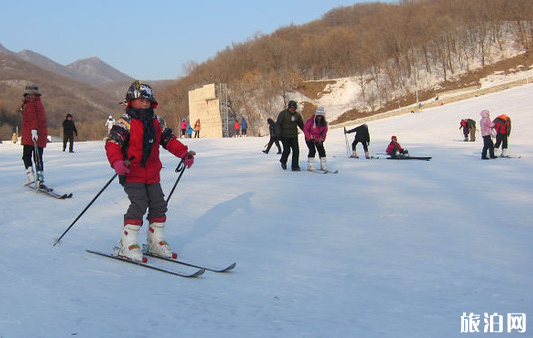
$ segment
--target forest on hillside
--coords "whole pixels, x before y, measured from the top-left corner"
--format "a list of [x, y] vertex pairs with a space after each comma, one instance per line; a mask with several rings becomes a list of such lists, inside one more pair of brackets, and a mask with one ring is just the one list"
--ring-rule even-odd
[[373, 111], [400, 97], [412, 95], [413, 88], [422, 92], [430, 85], [428, 78], [436, 78], [442, 87], [456, 80], [459, 75], [468, 73], [508, 57], [505, 51], [514, 50], [518, 54], [529, 55], [533, 46], [533, 1], [515, 0], [402, 0], [395, 4], [372, 2], [336, 8], [324, 14], [322, 18], [304, 25], [283, 27], [271, 34], [254, 36], [241, 43], [236, 43], [219, 52], [212, 58], [201, 64], [189, 63], [186, 68], [188, 74], [160, 93], [161, 110], [183, 114], [177, 118], [187, 118], [187, 94], [190, 89], [209, 83], [228, 83], [231, 112], [245, 114], [252, 123], [264, 123], [264, 118], [278, 112], [289, 99], [289, 93], [302, 87], [305, 81], [331, 79], [343, 77], [356, 77], [361, 88], [360, 100], [367, 111]]
[[[160, 104], [158, 110], [172, 128], [177, 128], [182, 118], [188, 118], [188, 91], [210, 83], [227, 83], [230, 118], [247, 118], [250, 135], [258, 135], [266, 125], [266, 118], [275, 117], [295, 92], [303, 93], [312, 101], [325, 85], [343, 77], [356, 79], [361, 92], [354, 100], [354, 107], [345, 113], [344, 119], [373, 114], [398, 105], [399, 100], [406, 105], [414, 103], [416, 92], [424, 100], [434, 95], [436, 89], [456, 88], [460, 83], [472, 85], [505, 59], [514, 62], [500, 65], [504, 71], [515, 65], [531, 66], [533, 62], [533, 0], [401, 0], [396, 3], [367, 2], [332, 9], [317, 20], [305, 24], [282, 27], [270, 34], [257, 34], [242, 42], [231, 44], [203, 63], [190, 62], [184, 66], [186, 75], [168, 86], [156, 88], [156, 95]], [[82, 139], [99, 139], [105, 132], [102, 121], [109, 115], [120, 111], [117, 98], [113, 97], [114, 90], [101, 91], [95, 87], [86, 87], [51, 72], [45, 71], [38, 83], [52, 95], [46, 95], [45, 105], [49, 114], [50, 132], [60, 136], [60, 124], [66, 113], [74, 113]], [[9, 138], [15, 125], [20, 125], [20, 114], [16, 113], [19, 102], [21, 84], [0, 86], [0, 136], [4, 139]], [[19, 79], [32, 80], [29, 65], [4, 54], [2, 61], [0, 80]], [[313, 101], [303, 107], [304, 118], [312, 111]]]

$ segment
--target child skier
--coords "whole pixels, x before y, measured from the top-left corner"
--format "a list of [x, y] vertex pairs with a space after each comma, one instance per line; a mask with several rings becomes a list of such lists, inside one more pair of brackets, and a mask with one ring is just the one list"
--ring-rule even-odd
[[328, 130], [327, 122], [325, 119], [325, 112], [323, 107], [318, 107], [314, 115], [306, 121], [303, 130], [305, 136], [305, 140], [309, 150], [308, 155], [308, 171], [314, 171], [314, 158], [317, 150], [319, 154], [321, 170], [327, 171], [326, 156], [324, 145]]
[[386, 152], [390, 157], [395, 158], [404, 156], [408, 156], [408, 150], [402, 148], [400, 144], [397, 141], [397, 137], [392, 135], [391, 140], [386, 150]]
[[126, 111], [115, 124], [106, 140], [105, 147], [107, 157], [111, 166], [119, 176], [130, 201], [130, 205], [124, 217], [124, 225], [119, 244], [118, 256], [137, 261], [143, 261], [143, 256], [139, 246], [137, 237], [143, 221], [143, 216], [148, 208], [148, 215], [149, 227], [147, 231], [148, 250], [153, 254], [169, 258], [176, 258], [164, 238], [163, 232], [166, 219], [167, 204], [164, 198], [160, 183], [160, 172], [162, 165], [159, 156], [159, 145], [183, 160], [184, 165], [189, 168], [193, 165], [195, 152], [191, 151], [176, 138], [171, 129], [166, 127], [164, 120], [155, 114], [154, 110], [158, 104], [149, 85], [136, 80], [129, 88], [126, 95]]

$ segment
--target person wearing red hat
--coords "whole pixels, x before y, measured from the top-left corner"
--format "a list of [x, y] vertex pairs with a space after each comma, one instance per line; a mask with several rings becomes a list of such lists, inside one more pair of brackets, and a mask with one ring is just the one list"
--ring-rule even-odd
[[391, 141], [388, 146], [386, 150], [386, 153], [393, 158], [395, 158], [408, 155], [408, 150], [402, 148], [400, 144], [398, 143], [397, 138], [396, 136], [391, 136]]
[[189, 169], [193, 164], [195, 153], [179, 141], [170, 128], [166, 127], [164, 120], [155, 114], [154, 110], [158, 104], [152, 92], [152, 88], [148, 85], [136, 80], [129, 88], [126, 95], [126, 111], [112, 128], [110, 133], [106, 139], [105, 148], [107, 157], [111, 166], [120, 177], [120, 181], [130, 201], [130, 205], [124, 217], [124, 225], [117, 255], [135, 261], [143, 261], [143, 256], [138, 243], [138, 233], [143, 222], [143, 216], [148, 209], [147, 218], [149, 222], [147, 233], [148, 251], [153, 254], [168, 258], [174, 258], [178, 256], [171, 251], [169, 245], [164, 239], [163, 232], [166, 220], [167, 205], [160, 184], [160, 171], [162, 167], [159, 154], [160, 146], [183, 160], [183, 164]]

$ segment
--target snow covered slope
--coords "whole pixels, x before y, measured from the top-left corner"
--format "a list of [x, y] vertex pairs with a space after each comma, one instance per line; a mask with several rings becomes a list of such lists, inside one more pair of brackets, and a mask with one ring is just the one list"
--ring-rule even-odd
[[[46, 182], [61, 192], [74, 191], [72, 200], [56, 200], [21, 187], [24, 177], [20, 145], [0, 144], [0, 216], [0, 337], [255, 337], [395, 337], [461, 337], [461, 315], [473, 313], [481, 316], [479, 331], [484, 331], [484, 313], [503, 315], [503, 333], [494, 333], [494, 337], [531, 336], [531, 327], [525, 334], [507, 333], [507, 314], [523, 313], [533, 319], [533, 246], [533, 166], [531, 101], [533, 84], [412, 114], [370, 122], [372, 154], [383, 152], [392, 134], [413, 155], [433, 155], [430, 162], [352, 159], [347, 158], [346, 139], [341, 129], [331, 129], [326, 144], [330, 168], [339, 169], [339, 175], [317, 175], [306, 172], [281, 171], [278, 155], [261, 153], [268, 138], [199, 139], [185, 140], [199, 154], [193, 167], [186, 171], [169, 205], [167, 240], [183, 259], [219, 266], [236, 261], [236, 270], [226, 274], [206, 273], [198, 279], [185, 279], [87, 254], [84, 249], [110, 250], [118, 241], [128, 199], [116, 181], [109, 187], [63, 239], [61, 246], [52, 247], [53, 239], [62, 233], [114, 173], [105, 160], [102, 142], [76, 143], [74, 154], [62, 153], [58, 143], [51, 143], [45, 152]], [[458, 128], [460, 119], [468, 116], [478, 121], [481, 109], [490, 109], [493, 117], [504, 112], [514, 120], [509, 152], [522, 158], [480, 161], [481, 140], [464, 143]], [[167, 193], [174, 183], [177, 160], [163, 150], [162, 186]], [[306, 158], [305, 145], [301, 139], [301, 166]], [[167, 267], [185, 270], [168, 262]]]

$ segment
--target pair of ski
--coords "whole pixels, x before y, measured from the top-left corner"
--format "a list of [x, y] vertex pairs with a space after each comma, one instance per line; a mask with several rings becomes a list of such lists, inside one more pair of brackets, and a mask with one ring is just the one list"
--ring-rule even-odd
[[[370, 156], [369, 158], [363, 157], [361, 158], [364, 159], [379, 159], [379, 156]], [[358, 159], [361, 157], [355, 157], [352, 155], [347, 158]]]
[[322, 170], [316, 169], [312, 171], [311, 170], [307, 170], [313, 173], [320, 174], [336, 174], [340, 171], [336, 170]]
[[136, 265], [158, 271], [177, 276], [189, 278], [195, 278], [200, 276], [206, 271], [214, 272], [219, 273], [224, 273], [229, 271], [235, 268], [236, 264], [235, 262], [226, 267], [221, 269], [213, 268], [208, 267], [187, 262], [176, 259], [171, 258], [167, 258], [154, 255], [148, 252], [144, 252], [143, 255], [145, 256], [175, 263], [197, 269], [194, 272], [190, 273], [181, 272], [173, 270], [162, 268], [151, 264], [147, 262], [142, 262], [136, 261], [121, 257], [115, 254], [110, 254], [98, 251], [92, 250], [87, 249], [86, 251], [90, 253], [114, 259], [120, 261]]
[[36, 192], [48, 195], [49, 196], [58, 199], [63, 199], [72, 198], [73, 194], [71, 193], [67, 193], [61, 194], [54, 191], [54, 189], [43, 185], [44, 186], [38, 187], [34, 184], [27, 186], [30, 188], [36, 190]]
[[392, 160], [424, 160], [428, 161], [432, 159], [432, 157], [413, 156], [397, 156], [395, 157], [387, 157], [387, 159]]

